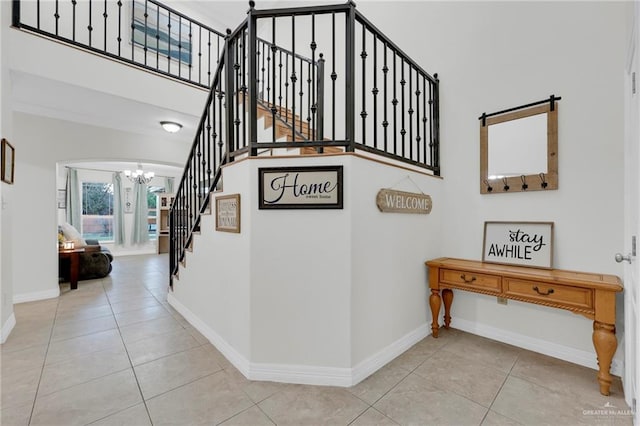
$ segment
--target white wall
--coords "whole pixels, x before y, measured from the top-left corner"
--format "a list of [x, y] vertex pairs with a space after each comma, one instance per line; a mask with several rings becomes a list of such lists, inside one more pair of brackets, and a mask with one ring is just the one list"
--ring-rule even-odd
[[[0, 183], [0, 234], [2, 238], [0, 244], [0, 343], [5, 341], [15, 322], [13, 314], [13, 288], [12, 277], [11, 240], [6, 230], [11, 228], [11, 221], [13, 205], [12, 198], [13, 191], [6, 183]], [[13, 141], [12, 134], [11, 109], [9, 98], [6, 94], [9, 83], [9, 75], [7, 59], [8, 41], [0, 29], [0, 137]], [[4, 28], [9, 26], [10, 20], [10, 2], [0, 2], [0, 26]]]
[[[340, 385], [349, 385], [367, 376], [427, 334], [427, 285], [425, 259], [438, 254], [443, 212], [441, 179], [382, 164], [349, 154], [337, 156], [252, 159], [229, 165], [223, 170], [224, 194], [241, 194], [241, 234], [214, 232], [214, 216], [204, 216], [201, 235], [195, 235], [193, 252], [186, 253], [186, 267], [181, 267], [169, 301], [249, 377], [254, 379]], [[258, 169], [277, 166], [344, 165], [344, 208], [335, 210], [258, 210]], [[380, 213], [376, 205], [376, 194], [382, 187], [432, 194], [434, 209], [430, 215]]]
[[[626, 42], [625, 2], [393, 2], [363, 2], [357, 8], [429, 72], [438, 72], [440, 79], [441, 154], [442, 174], [445, 180], [443, 235], [440, 251], [442, 255], [473, 259], [481, 259], [483, 222], [489, 220], [522, 221], [553, 221], [555, 226], [554, 267], [622, 275], [622, 268], [613, 261], [613, 255], [623, 247], [622, 225], [623, 191], [623, 71]], [[562, 97], [559, 106], [559, 187], [558, 191], [484, 195], [479, 194], [479, 115], [547, 98], [551, 93]], [[521, 344], [539, 344], [544, 349], [561, 346], [582, 354], [594, 366], [590, 321], [571, 313], [509, 301], [509, 306], [498, 305], [493, 297], [457, 292], [454, 300], [452, 325], [472, 327], [479, 333], [491, 332], [495, 337], [520, 340]], [[622, 318], [622, 304], [617, 315]]]

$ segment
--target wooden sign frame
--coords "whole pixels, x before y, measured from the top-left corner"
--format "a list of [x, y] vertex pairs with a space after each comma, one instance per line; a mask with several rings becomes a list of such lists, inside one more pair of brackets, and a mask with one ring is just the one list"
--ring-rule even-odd
[[241, 207], [240, 194], [230, 194], [232, 195], [219, 196], [215, 198], [216, 214], [216, 222], [215, 227], [216, 231], [224, 232], [239, 233], [241, 232]]
[[0, 145], [1, 155], [1, 180], [9, 185], [14, 183], [15, 155], [15, 148], [7, 140], [3, 138]]
[[293, 167], [259, 168], [259, 209], [343, 209], [343, 166], [311, 166], [307, 167]]
[[553, 222], [495, 222], [489, 221], [484, 223], [483, 251], [482, 258], [483, 262], [515, 265], [551, 269], [553, 256]]

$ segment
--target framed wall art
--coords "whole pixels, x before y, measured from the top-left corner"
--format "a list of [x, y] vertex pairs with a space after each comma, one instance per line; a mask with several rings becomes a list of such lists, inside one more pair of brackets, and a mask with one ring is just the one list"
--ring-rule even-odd
[[259, 209], [343, 209], [343, 166], [310, 166], [308, 167], [293, 167], [259, 168]]
[[6, 183], [10, 184], [14, 184], [15, 153], [15, 149], [4, 137], [1, 141], [1, 180]]
[[552, 269], [553, 247], [553, 222], [484, 222], [483, 262], [488, 262]]
[[216, 231], [238, 233], [240, 233], [241, 216], [240, 209], [240, 194], [231, 194], [233, 195], [219, 196], [215, 198], [216, 214]]

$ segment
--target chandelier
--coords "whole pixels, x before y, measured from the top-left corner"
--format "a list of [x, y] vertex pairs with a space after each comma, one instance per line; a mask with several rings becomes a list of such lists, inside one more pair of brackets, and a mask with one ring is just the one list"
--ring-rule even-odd
[[154, 172], [143, 172], [142, 167], [139, 163], [138, 168], [134, 171], [128, 170], [124, 170], [124, 174], [126, 178], [128, 178], [131, 182], [141, 184], [147, 184], [154, 178], [155, 174]]

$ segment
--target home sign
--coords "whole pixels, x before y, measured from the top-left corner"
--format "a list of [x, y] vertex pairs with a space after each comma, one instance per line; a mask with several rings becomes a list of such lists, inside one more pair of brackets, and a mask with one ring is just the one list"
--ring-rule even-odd
[[343, 166], [312, 166], [310, 167], [295, 167], [259, 168], [259, 209], [343, 209]]

